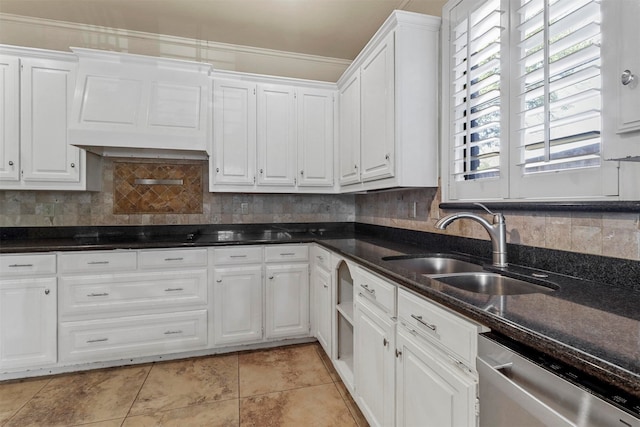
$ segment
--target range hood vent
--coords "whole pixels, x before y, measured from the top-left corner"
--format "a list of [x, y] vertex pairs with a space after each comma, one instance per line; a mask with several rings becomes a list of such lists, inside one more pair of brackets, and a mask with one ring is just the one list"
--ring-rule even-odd
[[79, 59], [78, 72], [68, 136], [70, 144], [104, 156], [155, 158], [207, 159], [208, 114], [211, 65], [203, 63], [87, 49], [71, 48]]

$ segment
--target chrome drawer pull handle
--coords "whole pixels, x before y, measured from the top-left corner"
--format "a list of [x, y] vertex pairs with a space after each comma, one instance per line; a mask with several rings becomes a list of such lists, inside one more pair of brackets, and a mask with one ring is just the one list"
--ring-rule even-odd
[[185, 258], [181, 257], [177, 257], [175, 258], [166, 258], [163, 260], [168, 261], [181, 261]]
[[171, 292], [182, 291], [185, 289], [181, 288], [168, 288], [164, 290], [166, 291], [164, 292]]
[[109, 264], [109, 261], [91, 261], [86, 263], [89, 265], [104, 265]]
[[375, 295], [375, 289], [371, 289], [366, 285], [361, 284], [360, 286], [371, 295]]
[[181, 330], [170, 330], [165, 332], [164, 331], [164, 335], [181, 334], [184, 332]]
[[294, 253], [280, 253], [281, 256], [293, 256], [296, 254]]
[[413, 318], [421, 324], [434, 331], [435, 332], [437, 328], [437, 326], [433, 324], [426, 323], [426, 322], [421, 319], [423, 319], [422, 316], [417, 316], [413, 314], [411, 314], [412, 319]]
[[13, 264], [8, 266], [11, 268], [22, 268], [33, 267], [33, 264]]
[[324, 288], [328, 288], [328, 285], [324, 284], [323, 285]]
[[107, 296], [110, 294], [105, 292], [106, 293], [93, 293], [86, 295], [89, 297], [98, 297]]
[[230, 258], [245, 258], [248, 256], [246, 255], [230, 255]]
[[85, 341], [88, 343], [106, 342], [108, 341], [108, 338], [99, 338], [101, 339], [96, 339]]

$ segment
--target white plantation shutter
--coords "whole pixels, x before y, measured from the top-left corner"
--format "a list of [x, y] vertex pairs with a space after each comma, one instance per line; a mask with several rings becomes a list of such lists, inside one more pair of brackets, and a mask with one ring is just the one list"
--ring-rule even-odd
[[600, 4], [594, 0], [522, 0], [516, 14], [514, 41], [518, 47], [516, 74], [519, 89], [518, 94], [519, 119], [517, 128], [520, 133], [518, 149], [521, 161], [517, 166], [524, 167], [524, 174], [600, 166], [601, 140], [600, 16]]
[[453, 127], [453, 149], [452, 162], [454, 180], [458, 181], [494, 178], [500, 176], [501, 92], [500, 87], [501, 57], [501, 35], [505, 29], [501, 26], [500, 0], [490, 0], [476, 10], [471, 10], [452, 29], [451, 35], [453, 67], [451, 71], [453, 103], [452, 107]]
[[602, 120], [600, 0], [451, 0], [443, 9], [445, 42], [443, 46], [444, 67], [443, 72], [444, 85], [443, 94], [448, 105], [442, 115], [449, 129], [443, 156], [447, 200], [489, 200], [498, 198], [513, 199], [601, 198], [618, 195], [618, 178], [617, 163], [603, 160]]

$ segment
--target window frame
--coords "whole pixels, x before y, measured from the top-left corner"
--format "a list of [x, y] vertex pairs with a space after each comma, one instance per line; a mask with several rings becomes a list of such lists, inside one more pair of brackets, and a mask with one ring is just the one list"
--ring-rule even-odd
[[[514, 16], [517, 11], [516, 3], [510, 0], [500, 0], [501, 10], [505, 11], [501, 17], [501, 25], [504, 29], [501, 35], [501, 95], [500, 176], [496, 178], [464, 181], [456, 181], [453, 175], [453, 157], [454, 131], [452, 89], [452, 54], [451, 31], [463, 18], [455, 19], [460, 16], [478, 8], [489, 0], [451, 0], [443, 7], [442, 22], [442, 98], [441, 169], [442, 175], [441, 186], [443, 202], [469, 201], [578, 200], [617, 200], [619, 193], [619, 162], [604, 160], [606, 136], [601, 130], [600, 155], [602, 159], [600, 166], [586, 169], [572, 169], [531, 174], [523, 174], [524, 166], [520, 166], [519, 131], [515, 125], [519, 122], [519, 111], [509, 105], [518, 105], [514, 97], [518, 92], [519, 79], [510, 77], [516, 70], [514, 62], [518, 52], [516, 44], [512, 42], [516, 29], [510, 24], [516, 22]], [[603, 104], [600, 117], [603, 130], [605, 113]], [[602, 66], [599, 74], [604, 83]], [[600, 99], [606, 99], [603, 92]], [[600, 32], [605, 36], [602, 26]]]

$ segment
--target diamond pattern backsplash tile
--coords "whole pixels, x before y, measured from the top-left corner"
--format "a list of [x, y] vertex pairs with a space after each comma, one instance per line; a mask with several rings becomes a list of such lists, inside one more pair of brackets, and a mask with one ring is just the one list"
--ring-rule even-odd
[[187, 214], [197, 214], [203, 212], [203, 168], [201, 164], [136, 163], [115, 163], [114, 168], [114, 214], [154, 214], [158, 213]]

